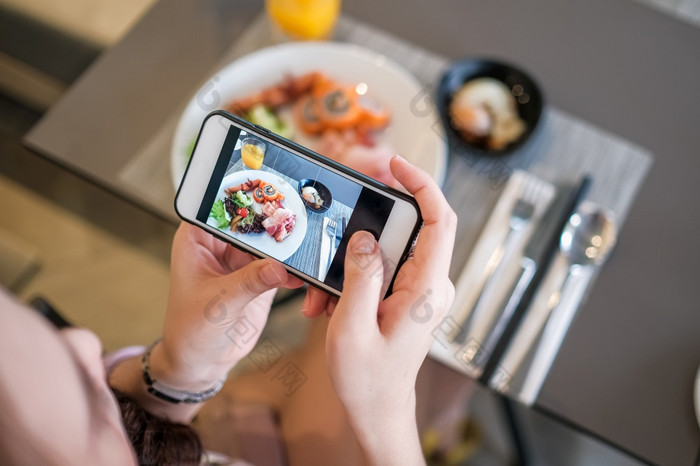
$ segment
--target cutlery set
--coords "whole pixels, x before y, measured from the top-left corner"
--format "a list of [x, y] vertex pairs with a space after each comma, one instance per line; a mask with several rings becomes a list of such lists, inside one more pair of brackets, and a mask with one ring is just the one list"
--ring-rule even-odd
[[457, 358], [462, 370], [472, 377], [477, 378], [481, 377], [491, 356], [494, 344], [500, 338], [507, 316], [503, 314], [511, 310], [505, 306], [512, 291], [506, 284], [516, 282], [520, 267], [519, 261], [512, 259], [522, 255], [527, 242], [555, 196], [554, 186], [522, 171], [517, 171], [511, 176], [480, 235], [469, 260], [456, 285], [456, 297], [451, 314], [456, 324], [449, 338], [452, 346], [466, 346], [472, 350], [462, 352]]
[[449, 316], [450, 324], [444, 340], [435, 339], [430, 355], [502, 392], [511, 393], [526, 403], [533, 403], [577, 308], [583, 299], [596, 270], [602, 265], [615, 243], [616, 233], [613, 214], [590, 202], [583, 202], [591, 182], [588, 176], [572, 187], [558, 189], [552, 184], [524, 171], [517, 171], [512, 174], [489, 217], [456, 284], [455, 302]]
[[513, 393], [521, 401], [529, 405], [533, 404], [552, 364], [577, 309], [594, 277], [594, 272], [605, 262], [616, 242], [616, 224], [612, 213], [590, 202], [584, 202], [569, 218], [560, 236], [558, 249], [546, 276], [531, 301], [527, 316], [505, 347], [499, 364], [502, 369], [515, 377], [512, 386], [496, 387]]
[[[523, 190], [510, 211], [508, 223], [508, 231], [503, 241], [493, 250], [484, 270], [484, 280], [480, 287], [474, 304], [469, 314], [477, 316], [480, 310], [487, 308], [484, 304], [489, 302], [496, 286], [493, 280], [494, 276], [499, 276], [502, 268], [509, 263], [503, 258], [508, 258], [514, 253], [514, 249], [518, 244], [519, 235], [523, 233], [531, 223], [535, 214], [538, 199], [544, 195], [549, 197], [547, 190], [551, 190], [550, 186], [531, 177], [523, 183]], [[458, 336], [457, 341], [462, 342], [466, 334], [462, 333]]]

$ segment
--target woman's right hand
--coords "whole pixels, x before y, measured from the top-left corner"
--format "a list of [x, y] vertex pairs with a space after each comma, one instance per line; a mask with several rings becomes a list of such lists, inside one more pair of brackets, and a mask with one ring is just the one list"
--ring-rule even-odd
[[432, 342], [432, 331], [449, 311], [454, 297], [454, 288], [448, 277], [457, 223], [457, 218], [438, 187], [429, 175], [398, 156], [391, 160], [391, 169], [394, 176], [415, 198], [419, 205], [424, 222], [413, 254], [398, 271], [391, 296], [382, 301], [380, 294], [383, 280], [381, 255], [378, 245], [370, 233], [357, 232], [350, 241], [345, 261], [345, 278], [342, 297], [335, 304], [318, 290], [310, 290], [303, 312], [308, 316], [318, 315], [325, 311], [331, 313], [326, 342], [326, 355], [333, 384], [369, 461], [374, 464], [423, 464], [415, 419], [415, 383], [417, 374]]

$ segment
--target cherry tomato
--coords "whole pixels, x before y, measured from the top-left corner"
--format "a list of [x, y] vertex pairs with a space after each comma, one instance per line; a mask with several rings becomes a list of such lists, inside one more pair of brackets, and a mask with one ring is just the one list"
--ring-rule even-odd
[[247, 217], [248, 213], [248, 210], [245, 208], [240, 208], [236, 211], [237, 215], [238, 215], [242, 217]]

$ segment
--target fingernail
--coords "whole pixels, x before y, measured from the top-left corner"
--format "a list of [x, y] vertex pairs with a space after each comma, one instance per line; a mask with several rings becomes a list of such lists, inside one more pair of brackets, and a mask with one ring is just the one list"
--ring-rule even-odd
[[275, 285], [281, 283], [283, 280], [282, 276], [277, 271], [272, 263], [268, 263], [260, 270], [259, 274], [261, 281], [265, 284], [269, 286]]
[[306, 315], [306, 312], [308, 308], [308, 306], [309, 296], [307, 292], [303, 301], [300, 311], [303, 315]]
[[362, 231], [353, 235], [351, 243], [351, 251], [355, 254], [372, 254], [375, 252], [377, 244], [374, 236], [367, 232], [363, 232]]

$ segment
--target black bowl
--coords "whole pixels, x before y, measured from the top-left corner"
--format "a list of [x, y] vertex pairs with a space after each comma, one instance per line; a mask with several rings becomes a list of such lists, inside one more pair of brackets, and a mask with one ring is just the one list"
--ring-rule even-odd
[[[306, 207], [313, 212], [322, 213], [328, 210], [332, 202], [332, 196], [330, 190], [323, 184], [315, 180], [305, 179], [299, 180], [299, 193]], [[319, 195], [324, 202], [320, 208], [316, 208], [314, 204], [307, 203], [302, 194], [302, 189], [307, 186], [310, 186], [316, 189]]]
[[[508, 64], [492, 60], [477, 58], [455, 61], [442, 77], [437, 92], [437, 106], [449, 141], [452, 147], [465, 149], [467, 153], [492, 157], [507, 155], [522, 147], [528, 140], [536, 129], [540, 121], [544, 105], [543, 95], [535, 82], [524, 72]], [[516, 98], [518, 113], [525, 123], [527, 127], [521, 137], [500, 150], [493, 149], [470, 143], [453, 127], [449, 113], [449, 108], [454, 94], [467, 82], [474, 79], [484, 77], [493, 78], [506, 84], [511, 90]]]

